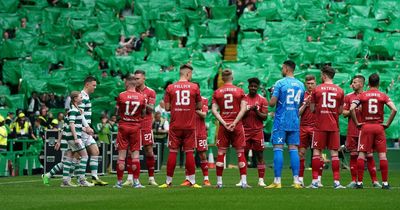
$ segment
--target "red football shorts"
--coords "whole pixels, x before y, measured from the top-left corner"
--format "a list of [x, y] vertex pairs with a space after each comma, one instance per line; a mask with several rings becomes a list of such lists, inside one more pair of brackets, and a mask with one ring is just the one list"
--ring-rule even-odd
[[375, 151], [379, 153], [385, 153], [387, 150], [385, 131], [383, 126], [379, 124], [364, 124], [361, 128], [360, 134], [360, 138], [358, 146], [358, 151], [363, 152], [368, 152]]
[[218, 130], [217, 147], [225, 148], [229, 148], [230, 145], [237, 149], [246, 147], [245, 141], [245, 137], [243, 125], [237, 125], [235, 129], [232, 132], [228, 130], [222, 125], [220, 125]]
[[152, 130], [141, 130], [141, 134], [142, 144], [143, 146], [152, 145], [154, 144], [153, 137], [153, 135]]
[[120, 150], [127, 150], [129, 146], [130, 151], [139, 151], [140, 149], [141, 138], [140, 131], [140, 126], [139, 124], [135, 125], [128, 125], [120, 124], [118, 128], [117, 141], [117, 149]]
[[183, 150], [185, 151], [194, 150], [196, 147], [196, 134], [195, 129], [188, 130], [188, 129], [183, 130], [181, 129], [171, 129], [169, 130], [168, 143], [168, 147], [171, 149], [180, 150], [181, 146], [183, 146]]
[[208, 150], [208, 146], [207, 137], [200, 137], [202, 138], [197, 137], [196, 140], [196, 150], [199, 152], [203, 152]]
[[358, 145], [359, 137], [357, 136], [347, 136], [346, 139], [346, 147], [348, 151], [352, 152], [356, 152], [358, 149]]
[[312, 143], [312, 148], [315, 149], [323, 150], [326, 148], [330, 150], [339, 150], [340, 146], [340, 136], [339, 131], [314, 131], [314, 137]]
[[300, 126], [300, 141], [299, 148], [309, 148], [311, 146], [312, 140], [314, 133], [314, 127], [312, 126]]
[[245, 149], [247, 150], [260, 151], [264, 151], [264, 135], [262, 130], [258, 130], [254, 131], [245, 131], [245, 140], [246, 144]]

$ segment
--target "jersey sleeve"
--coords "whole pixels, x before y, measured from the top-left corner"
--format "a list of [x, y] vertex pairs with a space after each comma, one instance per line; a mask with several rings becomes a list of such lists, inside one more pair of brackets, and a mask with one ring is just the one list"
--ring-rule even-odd
[[260, 106], [260, 110], [262, 113], [266, 113], [267, 115], [268, 111], [268, 102], [265, 97], [264, 99], [263, 97], [262, 102]]
[[202, 112], [203, 112], [207, 113], [208, 111], [208, 99], [204, 99], [203, 103], [204, 102], [202, 105]]
[[351, 105], [350, 98], [348, 95], [344, 97], [344, 102], [343, 109], [345, 110], [349, 110]]
[[195, 102], [196, 100], [196, 104], [197, 103], [202, 101], [202, 98], [200, 94], [200, 90], [198, 86], [196, 85], [195, 91], [196, 95]]
[[361, 103], [361, 95], [357, 95], [359, 96], [355, 96], [357, 97], [355, 98], [351, 101], [351, 103], [356, 105], [358, 107]]
[[212, 96], [212, 104], [217, 104], [216, 96], [217, 92], [218, 91], [215, 91]]
[[277, 81], [274, 86], [274, 90], [272, 96], [278, 98], [279, 98], [279, 95], [281, 87], [280, 81]]
[[388, 95], [385, 94], [384, 96], [384, 100], [385, 104], [387, 104], [393, 101], [391, 99]]
[[165, 92], [164, 98], [164, 102], [166, 103], [170, 103], [171, 98], [170, 97], [170, 86], [168, 86]]
[[75, 111], [71, 110], [68, 115], [69, 121], [69, 123], [75, 123], [76, 120], [79, 113]]
[[150, 91], [150, 95], [149, 93], [147, 104], [152, 105], [154, 105], [156, 100], [156, 96], [155, 91]]
[[340, 106], [343, 106], [344, 104], [344, 93], [342, 89], [341, 91], [340, 104]]
[[116, 103], [115, 107], [118, 108], [119, 108], [120, 100], [120, 96], [121, 98], [120, 94], [116, 99]]

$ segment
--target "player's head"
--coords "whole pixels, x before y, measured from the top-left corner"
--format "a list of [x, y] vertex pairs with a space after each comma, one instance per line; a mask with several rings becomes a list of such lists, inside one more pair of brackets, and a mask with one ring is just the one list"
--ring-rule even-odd
[[87, 94], [89, 94], [93, 93], [97, 85], [97, 81], [95, 77], [91, 76], [88, 76], [84, 81], [84, 88]]
[[125, 86], [127, 90], [130, 89], [135, 89], [137, 85], [136, 79], [135, 76], [136, 75], [130, 74], [129, 73], [125, 79]]
[[374, 73], [369, 76], [368, 84], [369, 82], [369, 87], [378, 88], [380, 83], [380, 78], [378, 74], [376, 73]]
[[288, 60], [284, 62], [282, 66], [282, 76], [284, 77], [288, 75], [292, 75], [295, 70], [296, 65], [293, 61], [289, 60]]
[[81, 92], [77, 91], [72, 91], [70, 95], [71, 101], [71, 103], [75, 105], [76, 106], [80, 105], [82, 102], [82, 97]]
[[316, 79], [314, 75], [306, 75], [305, 80], [305, 85], [307, 89], [308, 92], [312, 92], [315, 89], [316, 85]]
[[193, 69], [189, 64], [185, 64], [181, 66], [180, 67], [180, 77], [188, 80], [189, 82], [192, 78], [192, 73]]
[[352, 79], [352, 81], [351, 86], [353, 90], [357, 92], [358, 91], [362, 90], [364, 86], [365, 82], [365, 77], [361, 75], [355, 75]]
[[154, 117], [155, 121], [160, 121], [161, 119], [161, 112], [157, 111], [156, 113], [155, 111]]
[[334, 69], [330, 66], [328, 65], [326, 65], [322, 67], [321, 72], [321, 80], [324, 82], [330, 80], [332, 80], [334, 78], [336, 71], [335, 73], [335, 69]]
[[224, 71], [223, 69], [221, 76], [222, 74], [222, 79], [224, 82], [225, 83], [229, 83], [233, 81], [233, 74], [231, 70], [229, 69], [225, 69]]
[[248, 85], [249, 95], [253, 96], [256, 95], [260, 85], [260, 80], [257, 78], [256, 77], [248, 79]]
[[145, 79], [145, 71], [141, 70], [137, 70], [134, 72], [134, 76], [136, 80], [136, 84], [138, 87], [142, 87], [140, 86], [144, 85]]

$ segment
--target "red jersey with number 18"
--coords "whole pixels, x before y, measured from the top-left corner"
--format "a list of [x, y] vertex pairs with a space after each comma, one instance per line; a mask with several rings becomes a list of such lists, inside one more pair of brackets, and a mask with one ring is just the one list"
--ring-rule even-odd
[[386, 94], [385, 94], [376, 89], [372, 89], [374, 90], [369, 90], [360, 94], [358, 98], [352, 102], [358, 105], [361, 105], [362, 112], [361, 113], [361, 118], [362, 122], [370, 124], [378, 124], [383, 123], [384, 117], [384, 105], [392, 101], [391, 100]]
[[119, 124], [131, 124], [131, 123], [135, 124], [139, 124], [143, 118], [142, 119], [142, 114], [143, 110], [145, 107], [145, 99], [143, 95], [137, 92], [128, 91], [124, 91], [119, 94], [116, 105], [118, 109], [118, 115], [120, 116], [120, 120]]
[[[236, 118], [240, 110], [241, 101], [244, 99], [245, 95], [243, 90], [242, 89], [231, 84], [224, 84], [224, 85], [215, 91], [212, 98], [212, 103], [218, 105], [220, 110], [220, 114], [222, 118], [225, 122], [233, 122]], [[237, 124], [241, 124], [241, 120], [240, 122]]]
[[179, 81], [175, 83], [168, 86], [165, 93], [164, 99], [165, 103], [169, 103], [171, 107], [171, 115], [170, 128], [173, 129], [183, 129], [181, 130], [190, 129], [196, 129], [196, 103], [201, 102], [200, 91], [198, 85], [191, 82], [185, 81]]
[[344, 101], [344, 93], [342, 89], [338, 86], [334, 84], [322, 84], [317, 86], [315, 90], [312, 94], [311, 102], [315, 104], [315, 116], [316, 122], [315, 127], [317, 131], [339, 131], [339, 123], [338, 121], [340, 113], [339, 114], [340, 109], [343, 105]]

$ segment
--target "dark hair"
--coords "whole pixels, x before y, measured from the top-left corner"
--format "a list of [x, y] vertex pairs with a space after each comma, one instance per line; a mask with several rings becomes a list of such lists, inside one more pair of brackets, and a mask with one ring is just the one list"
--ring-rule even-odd
[[133, 73], [136, 75], [136, 74], [140, 74], [145, 75], [145, 71], [143, 70], [137, 70]]
[[91, 83], [89, 82], [97, 81], [95, 77], [90, 75], [91, 76], [86, 77], [84, 81], [84, 84]]
[[259, 87], [260, 83], [260, 80], [258, 78], [254, 77], [255, 78], [249, 78], [248, 81], [249, 84], [254, 83], [256, 83]]
[[372, 87], [378, 87], [380, 82], [380, 78], [378, 74], [376, 73], [374, 73], [370, 75], [369, 78], [369, 86]]
[[306, 81], [316, 80], [315, 76], [313, 75], [306, 75], [305, 80]]
[[188, 64], [183, 64], [185, 65], [180, 66], [180, 70], [187, 69], [188, 69], [192, 71], [193, 71], [193, 67]]
[[330, 66], [328, 65], [326, 65], [322, 67], [321, 72], [325, 75], [331, 79], [333, 79], [335, 75], [336, 71], [335, 73], [335, 69], [334, 69]]
[[352, 78], [352, 82], [354, 79], [358, 79], [362, 80], [363, 84], [365, 83], [365, 77], [362, 75], [356, 75]]
[[290, 68], [293, 72], [294, 71], [296, 66], [295, 62], [294, 62], [290, 60], [285, 60], [283, 64]]

